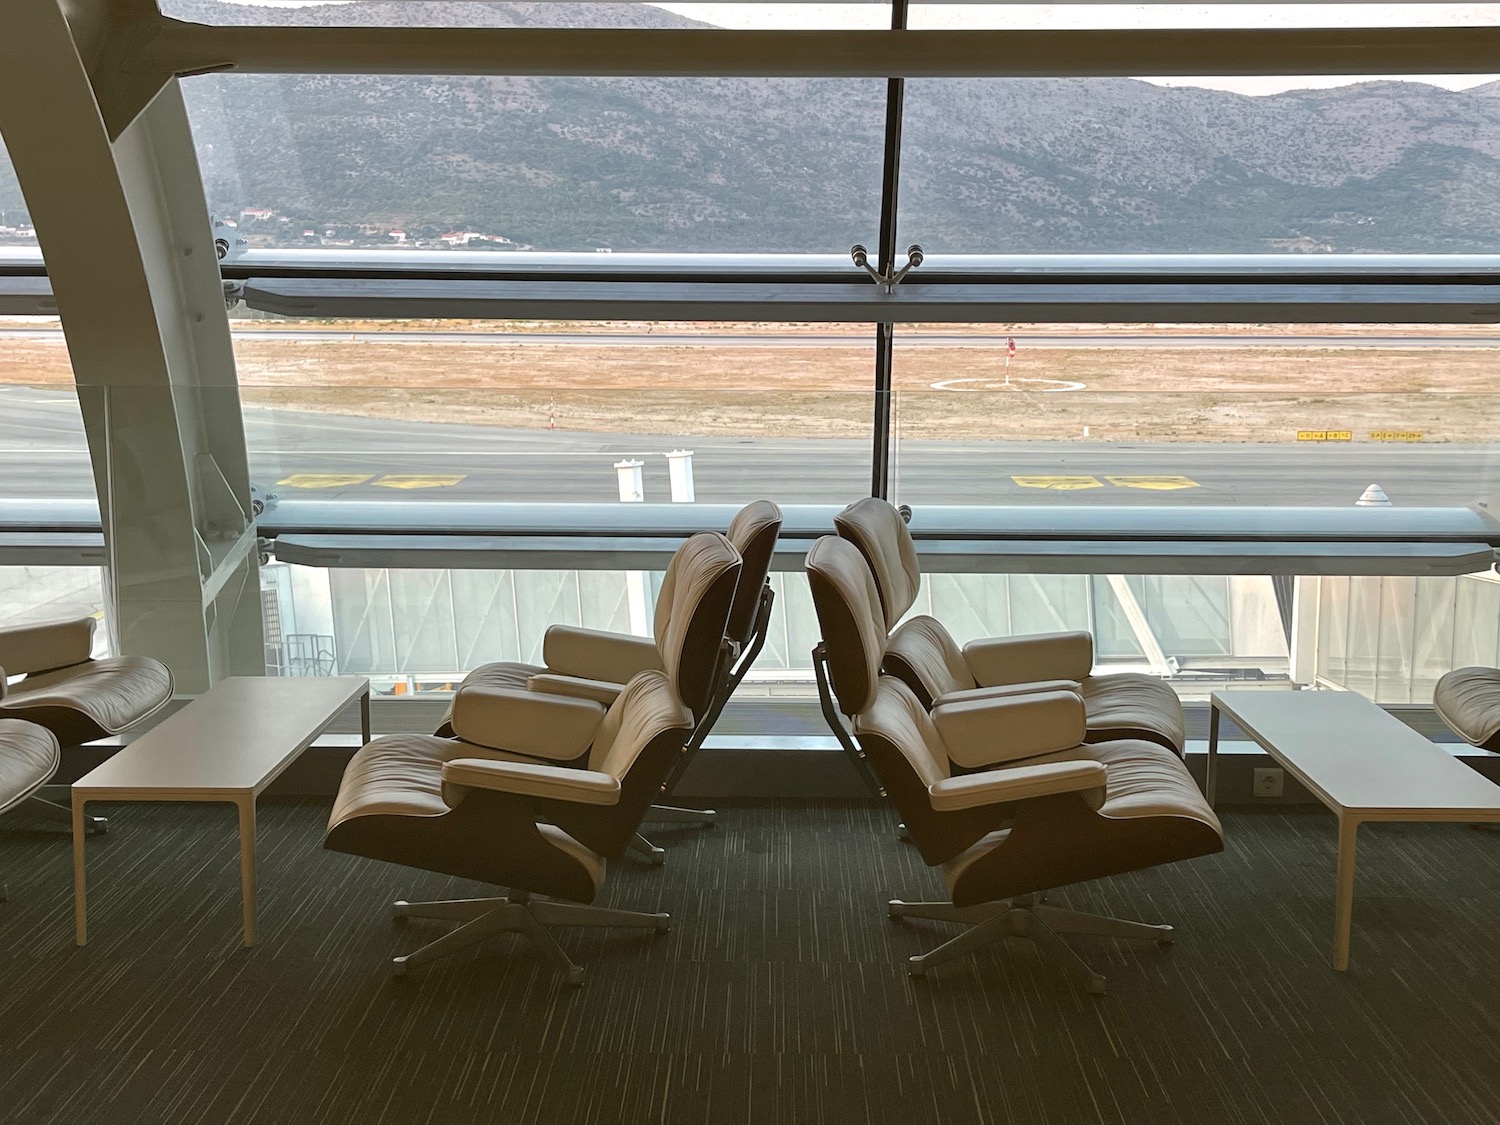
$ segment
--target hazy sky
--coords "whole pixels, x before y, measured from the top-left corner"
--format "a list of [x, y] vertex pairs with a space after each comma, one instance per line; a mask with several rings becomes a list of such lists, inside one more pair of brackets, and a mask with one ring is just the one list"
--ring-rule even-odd
[[[1083, 3], [1037, 4], [929, 3], [912, 0], [908, 25], [914, 29], [949, 29], [1023, 27], [1050, 29], [1089, 27], [1111, 29], [1162, 27], [1195, 28], [1256, 27], [1492, 26], [1500, 22], [1500, 4], [1398, 3], [1261, 4], [1228, 2], [1193, 4], [1105, 4]], [[886, 28], [890, 17], [887, 3], [824, 3], [784, 0], [771, 3], [663, 3], [655, 5], [705, 23], [731, 28]], [[1145, 79], [1161, 85], [1192, 85], [1260, 95], [1288, 90], [1345, 85], [1362, 79], [1349, 76], [1289, 76], [1254, 78], [1195, 76]], [[1497, 75], [1379, 75], [1367, 77], [1419, 81], [1458, 90], [1498, 79]], [[279, 6], [304, 6], [329, 0], [237, 0]]]

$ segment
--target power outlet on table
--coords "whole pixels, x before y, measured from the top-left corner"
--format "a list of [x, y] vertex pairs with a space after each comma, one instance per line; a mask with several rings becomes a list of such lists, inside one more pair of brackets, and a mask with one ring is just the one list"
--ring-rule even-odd
[[1253, 793], [1256, 798], [1278, 798], [1283, 796], [1284, 788], [1284, 770], [1280, 768], [1254, 768], [1253, 773]]

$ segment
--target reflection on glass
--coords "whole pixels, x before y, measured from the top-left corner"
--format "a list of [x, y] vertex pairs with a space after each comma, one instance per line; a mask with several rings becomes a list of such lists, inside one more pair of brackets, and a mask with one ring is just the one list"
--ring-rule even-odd
[[1500, 340], [1488, 327], [1401, 325], [1194, 326], [1188, 325], [915, 326], [897, 330], [894, 373], [895, 493], [906, 503], [1222, 506], [1352, 506], [1373, 483], [1397, 506], [1465, 505], [1500, 489], [1500, 397], [1493, 392], [1492, 363]]
[[0, 247], [14, 246], [35, 249], [38, 245], [35, 231], [11, 161], [2, 141], [0, 141]]

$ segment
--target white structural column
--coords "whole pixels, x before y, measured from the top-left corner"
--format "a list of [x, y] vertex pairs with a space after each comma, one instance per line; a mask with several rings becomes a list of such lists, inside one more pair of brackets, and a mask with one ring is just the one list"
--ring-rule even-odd
[[186, 114], [175, 80], [111, 143], [90, 81], [90, 45], [109, 42], [111, 13], [130, 6], [95, 0], [8, 0], [0, 41], [0, 126], [42, 246], [77, 381], [110, 558], [113, 618], [122, 651], [151, 654], [170, 665], [180, 691], [199, 693], [225, 675], [263, 672], [257, 550], [236, 376], [216, 255]]

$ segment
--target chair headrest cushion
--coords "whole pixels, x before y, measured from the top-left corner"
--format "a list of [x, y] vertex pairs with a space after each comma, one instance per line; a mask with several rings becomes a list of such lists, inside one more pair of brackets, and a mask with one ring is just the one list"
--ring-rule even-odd
[[[679, 696], [695, 716], [703, 714], [715, 689], [721, 648], [741, 566], [740, 554], [724, 535], [714, 532], [700, 532], [689, 537], [673, 556], [659, 592], [659, 619], [662, 623], [655, 636], [663, 667]], [[665, 617], [661, 616], [660, 605], [666, 603]]]
[[887, 500], [871, 497], [852, 503], [833, 519], [839, 535], [853, 543], [861, 552], [874, 576], [887, 630], [894, 628], [916, 599], [921, 587], [921, 574], [913, 538], [899, 512]]

